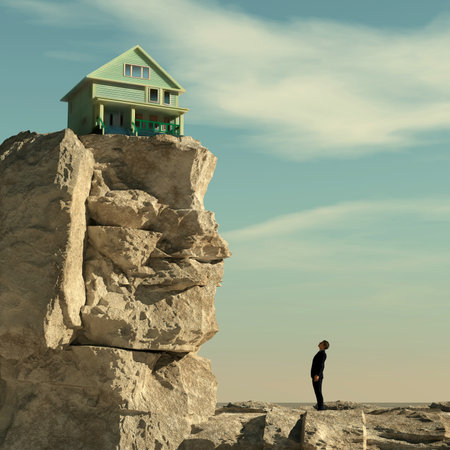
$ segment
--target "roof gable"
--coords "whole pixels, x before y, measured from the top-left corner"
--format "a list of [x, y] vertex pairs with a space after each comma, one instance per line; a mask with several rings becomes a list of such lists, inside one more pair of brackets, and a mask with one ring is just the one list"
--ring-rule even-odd
[[[159, 64], [138, 45], [135, 46], [89, 74], [86, 78], [110, 80], [111, 81], [138, 84], [184, 91], [180, 84], [175, 81]], [[129, 64], [141, 66], [146, 66], [150, 68], [150, 79], [144, 79], [129, 77], [124, 74], [124, 64]]]

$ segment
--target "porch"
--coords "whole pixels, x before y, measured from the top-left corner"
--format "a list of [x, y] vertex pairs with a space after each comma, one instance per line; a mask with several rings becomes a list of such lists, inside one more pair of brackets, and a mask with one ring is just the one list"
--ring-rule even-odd
[[167, 134], [175, 136], [183, 136], [183, 115], [184, 111], [170, 110], [167, 108], [143, 107], [135, 108], [122, 105], [108, 103], [108, 104], [99, 103], [95, 108], [96, 118], [94, 132], [105, 134], [120, 134], [134, 136], [150, 136], [158, 134]]
[[157, 134], [168, 134], [176, 136], [181, 136], [180, 129], [180, 125], [175, 123], [169, 122], [162, 122], [139, 119], [136, 119], [135, 122], [132, 122], [132, 127], [134, 131], [136, 136], [149, 136]]
[[180, 125], [175, 123], [167, 122], [150, 121], [146, 120], [138, 119], [134, 122], [131, 122], [130, 128], [122, 126], [110, 125], [106, 126], [100, 117], [97, 117], [96, 126], [101, 132], [101, 134], [119, 134], [137, 136], [152, 136], [158, 134], [167, 134], [177, 136], [181, 136]]

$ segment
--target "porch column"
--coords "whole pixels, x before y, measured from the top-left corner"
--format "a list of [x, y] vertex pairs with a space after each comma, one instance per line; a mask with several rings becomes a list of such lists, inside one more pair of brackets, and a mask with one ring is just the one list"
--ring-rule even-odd
[[136, 128], [134, 124], [134, 126], [132, 125], [133, 123], [135, 124], [135, 108], [131, 108], [131, 125], [130, 123], [131, 128], [134, 132], [134, 135], [137, 135]]
[[180, 131], [180, 135], [184, 135], [184, 115], [180, 115], [179, 117]]
[[[98, 117], [100, 118], [104, 125], [104, 106], [101, 102], [99, 105], [99, 113]], [[102, 134], [106, 133], [105, 132], [105, 130], [102, 126]]]

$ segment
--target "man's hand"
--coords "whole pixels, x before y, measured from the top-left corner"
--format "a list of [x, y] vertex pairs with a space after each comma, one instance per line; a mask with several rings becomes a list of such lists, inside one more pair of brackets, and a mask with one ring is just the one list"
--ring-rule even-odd
[[319, 381], [319, 377], [317, 374], [316, 377], [315, 375], [313, 379], [314, 381], [315, 382]]

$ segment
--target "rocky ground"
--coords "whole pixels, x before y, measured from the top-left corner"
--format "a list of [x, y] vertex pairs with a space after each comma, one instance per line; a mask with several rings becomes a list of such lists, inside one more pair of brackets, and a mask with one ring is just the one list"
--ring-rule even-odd
[[424, 449], [450, 449], [450, 402], [436, 403], [422, 407], [381, 408], [375, 405], [353, 403], [340, 401], [329, 403], [325, 411], [316, 411], [312, 406], [301, 410], [283, 407], [275, 404], [248, 401], [217, 408], [215, 415], [206, 422], [192, 428], [191, 434], [178, 448], [187, 450], [234, 449], [256, 450], [261, 449], [372, 449], [391, 450]]

